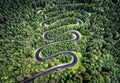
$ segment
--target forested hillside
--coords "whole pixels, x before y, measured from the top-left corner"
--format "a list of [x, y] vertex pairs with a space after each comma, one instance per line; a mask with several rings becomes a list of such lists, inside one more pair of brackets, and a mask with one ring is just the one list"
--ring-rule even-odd
[[[42, 52], [42, 57], [46, 57], [59, 52], [66, 51], [74, 51], [78, 55], [79, 61], [77, 65], [71, 68], [69, 68], [50, 73], [44, 76], [41, 76], [33, 80], [34, 83], [120, 83], [120, 0], [0, 0], [0, 83], [19, 83], [23, 82], [23, 81], [43, 72], [50, 68], [60, 64], [70, 63], [73, 58], [68, 55], [63, 54], [55, 58], [48, 60], [44, 62], [37, 61], [35, 58], [35, 53], [38, 48], [45, 45], [56, 42], [60, 41], [69, 40], [75, 36], [69, 33], [61, 35], [60, 34], [70, 30], [74, 30], [78, 31], [81, 35], [81, 39], [79, 41], [67, 42], [62, 43], [50, 46], [51, 47], [45, 48]], [[60, 35], [60, 37], [55, 40], [48, 41], [43, 38], [43, 34], [46, 30], [46, 27], [40, 25], [44, 21], [45, 21], [47, 28], [52, 30], [48, 35], [51, 37], [56, 37]]]

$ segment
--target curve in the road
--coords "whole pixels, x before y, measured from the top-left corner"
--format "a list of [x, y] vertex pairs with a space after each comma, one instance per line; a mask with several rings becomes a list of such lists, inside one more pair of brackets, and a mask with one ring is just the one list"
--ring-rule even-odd
[[[46, 75], [52, 72], [59, 71], [57, 70], [63, 69], [70, 68], [74, 66], [78, 63], [78, 58], [76, 53], [72, 51], [63, 51], [52, 55], [44, 58], [40, 56], [41, 53], [43, 49], [52, 45], [57, 44], [63, 43], [66, 42], [76, 41], [80, 40], [81, 36], [81, 35], [78, 31], [74, 30], [71, 30], [61, 34], [59, 36], [52, 38], [49, 37], [48, 34], [51, 30], [45, 30], [47, 31], [43, 33], [43, 35], [44, 39], [49, 40], [54, 40], [61, 36], [62, 35], [67, 33], [71, 33], [75, 35], [73, 39], [61, 41], [49, 44], [41, 47], [37, 49], [36, 53], [35, 54], [35, 58], [39, 61], [43, 62], [49, 59], [55, 58], [56, 57], [62, 54], [70, 54], [68, 55], [72, 56], [73, 59], [72, 62], [71, 62], [67, 64], [68, 63], [64, 64], [58, 65], [51, 68], [42, 73], [36, 75], [31, 78], [30, 78], [26, 80], [22, 82], [24, 83], [28, 83], [32, 81], [36, 78], [40, 76]], [[44, 20], [41, 24], [41, 26], [45, 26], [46, 25]], [[80, 23], [79, 24], [83, 23], [81, 22], [83, 21], [79, 20]]]

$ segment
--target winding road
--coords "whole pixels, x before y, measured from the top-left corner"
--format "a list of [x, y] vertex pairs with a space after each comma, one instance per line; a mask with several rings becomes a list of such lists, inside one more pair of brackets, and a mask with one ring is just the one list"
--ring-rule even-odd
[[[72, 61], [69, 63], [58, 65], [51, 68], [41, 73], [34, 76], [33, 77], [26, 80], [21, 83], [29, 83], [35, 79], [36, 78], [40, 76], [46, 75], [52, 72], [53, 72], [63, 69], [70, 68], [76, 65], [78, 62], [79, 61], [77, 55], [74, 51], [63, 51], [49, 56], [44, 58], [42, 56], [41, 58], [41, 53], [43, 49], [55, 44], [60, 44], [61, 43], [68, 42], [77, 41], [81, 39], [81, 35], [78, 31], [74, 30], [71, 30], [61, 34], [59, 36], [52, 38], [49, 37], [48, 34], [51, 30], [45, 30], [47, 31], [43, 33], [43, 38], [47, 40], [54, 40], [63, 35], [63, 34], [72, 33], [74, 36], [74, 38], [69, 40], [67, 40], [56, 42], [49, 44], [48, 44], [37, 49], [35, 54], [35, 58], [39, 61], [43, 62], [49, 59], [51, 59], [61, 55], [62, 54], [67, 54], [71, 56], [72, 57]], [[43, 26], [47, 28], [46, 25], [45, 21], [44, 20], [41, 24], [41, 26]], [[83, 22], [78, 23], [80, 24]]]

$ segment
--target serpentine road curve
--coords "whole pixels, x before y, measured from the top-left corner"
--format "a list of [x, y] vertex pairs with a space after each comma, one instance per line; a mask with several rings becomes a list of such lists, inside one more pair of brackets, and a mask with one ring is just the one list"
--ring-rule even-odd
[[[49, 40], [54, 40], [61, 36], [62, 35], [67, 33], [71, 33], [75, 35], [73, 39], [67, 40], [62, 41], [49, 44], [48, 44], [37, 49], [36, 53], [35, 54], [35, 58], [39, 61], [43, 62], [49, 59], [55, 58], [56, 57], [62, 54], [70, 54], [68, 55], [72, 56], [72, 61], [69, 63], [58, 65], [51, 68], [47, 70], [46, 71], [36, 75], [31, 78], [30, 78], [26, 80], [22, 82], [24, 83], [29, 83], [35, 79], [36, 78], [40, 76], [46, 75], [52, 72], [53, 72], [63, 69], [70, 68], [74, 66], [78, 63], [78, 59], [77, 54], [73, 51], [63, 51], [52, 55], [44, 58], [40, 56], [41, 53], [43, 49], [55, 44], [58, 44], [66, 42], [76, 41], [80, 40], [81, 36], [81, 35], [78, 31], [74, 30], [71, 30], [61, 34], [59, 36], [52, 38], [49, 37], [48, 34], [51, 30], [45, 30], [47, 31], [43, 33], [43, 35], [44, 39]], [[41, 25], [44, 26], [45, 26], [45, 22]]]

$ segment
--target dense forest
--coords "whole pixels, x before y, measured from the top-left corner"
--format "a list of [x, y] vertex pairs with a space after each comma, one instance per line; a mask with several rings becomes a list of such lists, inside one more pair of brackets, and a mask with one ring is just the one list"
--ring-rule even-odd
[[[20, 83], [25, 80], [37, 74], [41, 73], [54, 66], [65, 63], [69, 63], [72, 59], [69, 55], [62, 55], [58, 57], [48, 60], [44, 62], [37, 61], [34, 56], [36, 50], [40, 47], [54, 42], [66, 40], [70, 39], [74, 36], [68, 33], [61, 36], [57, 40], [48, 41], [43, 38], [43, 34], [45, 31], [45, 27], [40, 25], [42, 21], [46, 20], [46, 26], [53, 30], [49, 34], [50, 37], [54, 37], [60, 34], [70, 30], [78, 30], [81, 34], [81, 39], [77, 42], [75, 41], [67, 43], [62, 43], [45, 48], [42, 52], [42, 57], [46, 57], [52, 54], [62, 51], [72, 51], [76, 52], [79, 58], [79, 62], [76, 66], [69, 69], [66, 69], [51, 73], [44, 76], [41, 76], [32, 81], [35, 83], [120, 83], [120, 0], [0, 0], [0, 83]], [[77, 19], [80, 19], [82, 22], [82, 24], [78, 24]], [[44, 11], [41, 15], [40, 10]]]

